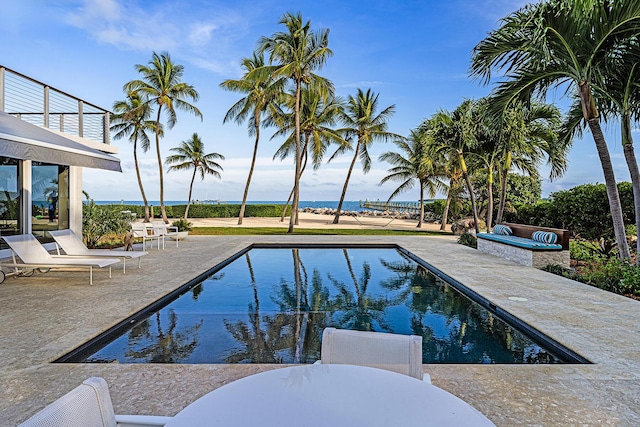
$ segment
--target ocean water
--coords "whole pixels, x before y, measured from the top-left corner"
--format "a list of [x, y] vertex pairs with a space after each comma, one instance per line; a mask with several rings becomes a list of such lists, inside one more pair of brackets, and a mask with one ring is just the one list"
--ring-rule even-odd
[[[338, 205], [338, 201], [300, 201], [299, 204], [300, 209], [309, 208], [327, 208], [336, 209]], [[360, 207], [361, 201], [343, 201], [342, 211], [358, 211], [369, 210]], [[120, 200], [116, 201], [96, 201], [95, 203], [100, 205], [109, 204], [140, 205], [138, 206], [143, 206], [143, 201], [139, 200], [132, 201], [130, 200]], [[286, 201], [248, 201], [247, 204], [284, 204]], [[165, 206], [185, 204], [188, 202], [186, 201], [169, 201], [165, 200]], [[221, 201], [220, 204], [240, 204], [242, 201]], [[159, 201], [149, 201], [149, 204], [153, 206], [158, 206], [160, 205]], [[219, 203], [216, 201], [207, 201], [207, 203], [215, 204]], [[401, 201], [401, 203], [415, 203], [415, 201], [409, 202]], [[195, 201], [191, 203], [204, 203]]]

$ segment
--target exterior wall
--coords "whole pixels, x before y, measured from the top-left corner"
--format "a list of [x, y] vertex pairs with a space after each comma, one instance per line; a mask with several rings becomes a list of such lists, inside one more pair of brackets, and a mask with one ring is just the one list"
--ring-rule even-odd
[[82, 235], [82, 205], [83, 201], [82, 184], [82, 167], [70, 166], [69, 171], [69, 193], [70, 191], [69, 200], [69, 228], [75, 233], [80, 236]]
[[536, 268], [542, 268], [549, 264], [557, 264], [568, 268], [570, 265], [570, 258], [569, 251], [534, 251], [484, 239], [478, 238], [477, 243], [477, 247], [479, 251], [500, 257], [522, 265], [529, 266]]

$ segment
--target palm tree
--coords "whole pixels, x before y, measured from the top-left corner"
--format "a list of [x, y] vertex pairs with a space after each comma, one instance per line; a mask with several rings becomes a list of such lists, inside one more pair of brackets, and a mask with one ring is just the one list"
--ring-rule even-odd
[[224, 156], [218, 153], [214, 153], [204, 154], [204, 145], [197, 133], [193, 133], [191, 140], [181, 142], [179, 147], [172, 148], [169, 150], [178, 153], [167, 157], [166, 164], [170, 165], [168, 171], [176, 171], [187, 170], [193, 168], [193, 174], [191, 178], [187, 205], [185, 210], [184, 219], [188, 219], [188, 213], [192, 196], [192, 191], [195, 178], [197, 173], [199, 172], [202, 181], [207, 173], [219, 178], [222, 176], [218, 173], [224, 169], [215, 160], [224, 160]]
[[[150, 212], [148, 203], [141, 178], [139, 164], [137, 154], [137, 146], [139, 141], [143, 152], [147, 152], [150, 147], [150, 141], [147, 132], [155, 132], [156, 126], [156, 122], [148, 119], [151, 113], [149, 105], [144, 102], [137, 93], [131, 92], [127, 94], [127, 99], [114, 102], [113, 109], [116, 114], [112, 116], [110, 129], [114, 134], [115, 141], [128, 135], [129, 141], [133, 143], [133, 148], [134, 164], [138, 182], [143, 200], [145, 216], [144, 221], [149, 223], [150, 217]], [[159, 133], [162, 134], [162, 128]]]
[[261, 118], [262, 114], [275, 108], [274, 102], [282, 90], [284, 81], [280, 79], [274, 79], [272, 74], [255, 75], [250, 72], [265, 66], [263, 53], [254, 52], [252, 58], [244, 58], [240, 63], [246, 72], [240, 80], [227, 80], [221, 83], [220, 87], [226, 90], [246, 94], [229, 109], [224, 118], [223, 123], [233, 119], [240, 125], [250, 114], [252, 119], [248, 121], [248, 135], [255, 135], [254, 149], [249, 172], [244, 190], [242, 202], [238, 219], [238, 225], [242, 225], [250, 185], [256, 161], [260, 136]]
[[475, 230], [477, 234], [479, 231], [479, 219], [477, 205], [475, 195], [467, 166], [466, 156], [473, 148], [476, 144], [475, 133], [477, 121], [474, 117], [474, 102], [470, 100], [465, 100], [452, 112], [441, 110], [434, 114], [428, 121], [424, 122], [422, 126], [426, 126], [429, 134], [435, 146], [437, 152], [445, 153], [450, 157], [455, 159], [465, 181], [470, 198]]
[[351, 141], [354, 137], [357, 141], [355, 149], [349, 144], [345, 144], [339, 147], [329, 160], [330, 161], [345, 152], [353, 150], [354, 156], [349, 167], [333, 223], [338, 225], [343, 203], [353, 169], [358, 158], [360, 158], [364, 174], [368, 173], [371, 167], [371, 159], [369, 153], [369, 147], [376, 141], [386, 142], [392, 139], [402, 139], [402, 136], [388, 132], [388, 121], [395, 112], [395, 105], [388, 106], [377, 114], [379, 93], [375, 94], [369, 88], [365, 93], [359, 88], [355, 97], [350, 95], [342, 116], [345, 126], [342, 130], [345, 136], [346, 141]]
[[[313, 87], [305, 86], [302, 91], [300, 113], [301, 117], [300, 128], [304, 143], [302, 147], [302, 164], [300, 172], [300, 177], [304, 173], [309, 157], [311, 157], [314, 171], [320, 168], [325, 153], [331, 143], [341, 145], [347, 144], [340, 132], [334, 129], [344, 108], [342, 100], [330, 94], [324, 96]], [[280, 128], [271, 138], [287, 136], [284, 142], [275, 153], [273, 157], [283, 160], [295, 152], [295, 118], [293, 113], [283, 113], [272, 115], [270, 122]], [[289, 202], [293, 196], [293, 188], [283, 210], [281, 221], [283, 220]], [[294, 97], [289, 95], [284, 101], [292, 106]], [[298, 225], [297, 218], [295, 224]]]
[[563, 139], [558, 138], [560, 119], [560, 112], [556, 106], [537, 102], [532, 102], [527, 104], [520, 103], [503, 111], [499, 120], [501, 124], [500, 146], [501, 150], [501, 169], [500, 173], [501, 195], [496, 220], [496, 224], [502, 221], [505, 205], [509, 171], [514, 167], [527, 173], [531, 176], [537, 176], [539, 163], [546, 156], [547, 162], [551, 167], [549, 179], [554, 179], [562, 175], [567, 167], [567, 158], [568, 150], [571, 144], [571, 138]]
[[[640, 237], [640, 172], [634, 150], [632, 134], [632, 122], [638, 122], [640, 107], [640, 86], [638, 82], [640, 75], [640, 47], [636, 41], [629, 46], [631, 51], [622, 56], [614, 59], [609, 72], [605, 79], [605, 89], [598, 106], [603, 113], [605, 120], [609, 120], [609, 114], [619, 118], [621, 127], [621, 139], [625, 158], [630, 174], [633, 189], [636, 231], [637, 237]], [[637, 258], [636, 263], [640, 262]]]
[[543, 98], [549, 89], [569, 84], [569, 94], [573, 90], [579, 95], [584, 120], [592, 133], [602, 167], [619, 254], [622, 259], [630, 259], [630, 254], [625, 232], [621, 205], [612, 164], [604, 135], [602, 131], [594, 94], [603, 89], [603, 77], [609, 72], [607, 66], [611, 56], [625, 48], [628, 41], [640, 34], [640, 2], [616, 0], [589, 0], [581, 2], [570, 0], [547, 0], [538, 3], [527, 5], [503, 19], [501, 27], [493, 31], [474, 48], [471, 67], [472, 76], [482, 78], [486, 84], [490, 82], [492, 71], [505, 70], [507, 79], [498, 83], [493, 96], [495, 108], [503, 109], [515, 100], [527, 101], [534, 94]]
[[488, 113], [488, 102], [486, 97], [477, 101], [474, 106], [474, 113], [478, 120], [478, 124], [475, 128], [475, 137], [476, 143], [470, 153], [471, 158], [476, 162], [473, 169], [477, 171], [483, 171], [486, 175], [487, 201], [486, 224], [487, 231], [491, 231], [492, 227], [494, 204], [493, 190], [494, 178], [501, 152], [498, 129], [492, 125], [492, 118]]
[[443, 172], [449, 182], [447, 189], [447, 196], [443, 210], [440, 229], [444, 231], [446, 228], [448, 215], [453, 201], [455, 206], [460, 205], [460, 195], [463, 191], [461, 180], [463, 176], [462, 171], [458, 163], [458, 156], [450, 152], [441, 149], [442, 143], [436, 139], [437, 135], [433, 131], [436, 127], [437, 121], [439, 116], [437, 114], [423, 121], [418, 129], [425, 134], [426, 151], [435, 164], [439, 165], [443, 168]]
[[327, 80], [317, 75], [313, 71], [322, 67], [332, 52], [328, 47], [328, 29], [324, 29], [317, 33], [312, 30], [310, 21], [304, 22], [300, 14], [285, 13], [278, 23], [286, 26], [288, 32], [278, 32], [269, 37], [262, 37], [259, 42], [261, 52], [268, 52], [270, 56], [269, 61], [271, 65], [259, 68], [252, 72], [256, 74], [271, 74], [277, 77], [284, 77], [291, 80], [295, 86], [295, 101], [294, 106], [295, 128], [295, 145], [296, 149], [295, 162], [294, 193], [292, 211], [288, 232], [292, 234], [297, 216], [299, 197], [299, 186], [301, 166], [301, 138], [300, 117], [301, 95], [303, 83], [308, 84], [312, 82], [326, 93], [333, 92], [333, 85]]
[[385, 152], [379, 156], [379, 161], [385, 161], [394, 166], [389, 170], [390, 174], [381, 179], [380, 185], [390, 180], [401, 183], [388, 198], [388, 202], [403, 192], [413, 188], [417, 179], [420, 189], [420, 210], [417, 228], [422, 228], [424, 217], [424, 195], [425, 189], [431, 198], [435, 197], [437, 190], [447, 187], [441, 180], [444, 174], [444, 168], [434, 162], [429, 155], [425, 132], [417, 129], [411, 131], [409, 138], [394, 141], [401, 152]]
[[160, 54], [153, 52], [152, 58], [147, 65], [136, 64], [135, 69], [143, 76], [141, 80], [133, 80], [124, 85], [125, 92], [137, 92], [149, 104], [157, 106], [155, 141], [159, 171], [161, 212], [163, 221], [168, 223], [164, 202], [164, 187], [162, 161], [160, 146], [160, 122], [163, 110], [167, 116], [167, 125], [169, 129], [173, 128], [177, 120], [176, 109], [192, 113], [202, 119], [202, 115], [198, 108], [186, 101], [185, 99], [198, 100], [199, 95], [193, 86], [181, 81], [184, 71], [184, 66], [172, 63], [169, 53], [165, 52]]

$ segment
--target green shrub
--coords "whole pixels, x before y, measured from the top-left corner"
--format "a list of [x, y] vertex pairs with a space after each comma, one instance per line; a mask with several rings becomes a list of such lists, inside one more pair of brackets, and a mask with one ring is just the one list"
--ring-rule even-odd
[[127, 219], [122, 216], [121, 210], [108, 205], [104, 206], [96, 205], [93, 200], [83, 203], [83, 219], [82, 230], [85, 243], [89, 248], [95, 248], [103, 237], [110, 234], [121, 234], [123, 237], [125, 232], [131, 228], [130, 223]]
[[554, 264], [549, 264], [541, 269], [543, 270], [566, 278], [578, 281], [580, 281], [580, 277], [576, 271], [572, 269], [566, 268], [560, 265]]
[[193, 223], [189, 222], [183, 218], [180, 218], [172, 223], [172, 226], [177, 227], [179, 232], [180, 231], [190, 231], [192, 227]]
[[544, 200], [533, 204], [518, 204], [514, 206], [514, 211], [505, 211], [505, 219], [507, 222], [511, 222], [523, 224], [527, 224], [545, 227], [554, 227], [555, 223], [551, 218], [549, 213], [551, 205], [549, 201]]
[[477, 248], [477, 237], [473, 234], [466, 231], [459, 236], [457, 243], [474, 248]]
[[591, 262], [602, 258], [602, 250], [600, 246], [596, 243], [582, 240], [571, 240], [569, 243], [570, 258], [577, 261], [586, 262]]
[[637, 229], [635, 224], [627, 224], [625, 227], [625, 231], [627, 236], [636, 236], [637, 234]]
[[594, 286], [604, 290], [623, 295], [631, 295], [640, 296], [640, 266], [631, 265], [615, 258], [594, 259], [578, 272], [556, 265], [547, 265], [543, 270], [574, 280]]

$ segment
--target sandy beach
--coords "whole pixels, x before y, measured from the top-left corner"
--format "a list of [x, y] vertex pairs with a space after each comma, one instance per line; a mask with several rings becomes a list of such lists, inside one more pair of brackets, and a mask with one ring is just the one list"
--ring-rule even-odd
[[[387, 217], [364, 216], [360, 217], [346, 216], [341, 216], [339, 224], [332, 224], [334, 216], [301, 212], [300, 214], [298, 228], [355, 229], [359, 228], [370, 229], [407, 230], [440, 231], [440, 224], [424, 223], [421, 229], [416, 228], [417, 224], [417, 220], [396, 219]], [[289, 216], [282, 223], [279, 217], [244, 217], [242, 225], [238, 225], [238, 217], [232, 218], [188, 218], [194, 227], [243, 227], [247, 228], [256, 227], [278, 227], [287, 228], [289, 224]], [[450, 231], [450, 225], [447, 224], [446, 231]]]

